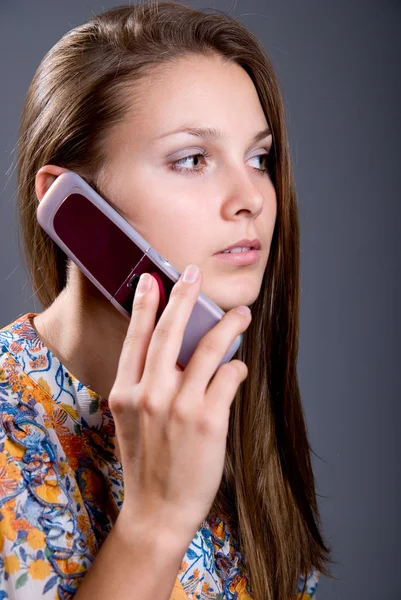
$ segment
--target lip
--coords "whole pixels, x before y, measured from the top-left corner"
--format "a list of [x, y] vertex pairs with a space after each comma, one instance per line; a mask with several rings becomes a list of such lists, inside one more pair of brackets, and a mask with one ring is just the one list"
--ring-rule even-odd
[[239, 247], [245, 247], [252, 248], [252, 250], [260, 250], [261, 248], [261, 244], [259, 239], [255, 239], [251, 240], [247, 239], [242, 239], [225, 248], [221, 250], [216, 253], [217, 254], [224, 252], [226, 250], [228, 250]]
[[237, 266], [250, 265], [256, 263], [260, 258], [261, 254], [261, 250], [249, 250], [249, 251], [237, 253], [225, 253], [221, 252], [214, 255], [216, 258], [223, 261]]

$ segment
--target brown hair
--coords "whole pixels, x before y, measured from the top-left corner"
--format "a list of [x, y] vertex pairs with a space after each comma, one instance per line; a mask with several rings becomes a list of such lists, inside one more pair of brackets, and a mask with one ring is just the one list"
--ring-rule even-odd
[[238, 391], [231, 410], [226, 459], [222, 482], [210, 512], [225, 519], [234, 532], [244, 556], [251, 592], [256, 600], [288, 600], [295, 598], [298, 576], [307, 577], [313, 568], [329, 576], [330, 551], [322, 539], [308, 439], [296, 372], [299, 328], [299, 231], [296, 201], [282, 102], [275, 73], [261, 43], [244, 27], [233, 18], [220, 12], [202, 12], [174, 2], [147, 2], [134, 6], [123, 6], [109, 10], [67, 33], [44, 57], [29, 87], [21, 121], [18, 163], [18, 190], [20, 217], [27, 261], [34, 289], [45, 308], [52, 303], [66, 283], [66, 257], [38, 225], [36, 219], [35, 174], [44, 164], [55, 164], [73, 170], [95, 182], [104, 161], [104, 149], [109, 129], [123, 118], [128, 107], [127, 89], [133, 87], [154, 68], [188, 54], [217, 55], [242, 67], [253, 81], [273, 136], [274, 160], [271, 173], [277, 196], [277, 218], [268, 262], [259, 296], [252, 307], [253, 319], [236, 356], [248, 365], [249, 375]]

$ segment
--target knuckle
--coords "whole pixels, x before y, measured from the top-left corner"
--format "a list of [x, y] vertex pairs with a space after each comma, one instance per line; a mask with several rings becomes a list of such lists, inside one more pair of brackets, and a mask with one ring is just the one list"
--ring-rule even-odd
[[113, 388], [110, 393], [108, 400], [109, 405], [111, 412], [115, 415], [119, 415], [124, 413], [131, 402], [132, 396], [126, 390], [122, 390], [117, 388]]
[[129, 349], [133, 346], [140, 340], [142, 336], [141, 332], [138, 331], [134, 329], [130, 329], [127, 333], [123, 343], [123, 349]]
[[218, 354], [219, 353], [219, 349], [218, 344], [214, 338], [215, 337], [205, 336], [201, 341], [199, 345], [202, 352], [209, 356], [214, 356]]
[[150, 416], [156, 416], [162, 412], [161, 410], [161, 406], [160, 402], [158, 402], [155, 396], [147, 396], [146, 398], [142, 400], [141, 405], [141, 410], [145, 412]]
[[170, 413], [170, 418], [177, 423], [181, 425], [185, 424], [189, 421], [190, 415], [189, 411], [184, 406], [184, 402], [178, 400], [171, 406]]
[[161, 401], [160, 394], [148, 386], [138, 393], [135, 400], [135, 404], [138, 410], [145, 412], [150, 416], [155, 416], [161, 412], [162, 405]]
[[198, 432], [203, 435], [208, 435], [211, 431], [212, 425], [213, 427], [212, 422], [208, 414], [202, 413], [198, 418], [196, 423], [196, 427]]
[[214, 414], [208, 411], [204, 411], [198, 418], [196, 424], [196, 429], [199, 434], [206, 437], [220, 437], [224, 433], [226, 428], [224, 426], [220, 418], [216, 418]]
[[159, 321], [159, 323], [154, 330], [153, 334], [154, 338], [163, 341], [167, 340], [170, 335], [170, 332], [171, 328], [169, 324], [165, 323], [161, 323], [161, 321]]

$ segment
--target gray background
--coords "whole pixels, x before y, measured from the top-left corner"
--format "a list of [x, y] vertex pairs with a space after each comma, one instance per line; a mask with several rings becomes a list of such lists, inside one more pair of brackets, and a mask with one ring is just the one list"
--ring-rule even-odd
[[[301, 328], [299, 375], [311, 443], [324, 532], [339, 564], [333, 570], [339, 581], [321, 578], [318, 600], [401, 600], [399, 491], [400, 487], [399, 453], [400, 390], [397, 360], [399, 339], [400, 273], [399, 219], [400, 215], [400, 153], [399, 149], [401, 97], [399, 81], [401, 5], [397, 0], [276, 1], [264, 0], [190, 1], [191, 6], [229, 11], [261, 39], [277, 70], [284, 99], [299, 202], [301, 229]], [[26, 90], [43, 55], [67, 30], [85, 21], [90, 14], [116, 5], [121, 2], [93, 0], [0, 0], [0, 62], [1, 68], [0, 121], [0, 202], [1, 226], [0, 244], [1, 326], [29, 310], [38, 310], [18, 251], [15, 209], [15, 176], [13, 165], [19, 119]]]

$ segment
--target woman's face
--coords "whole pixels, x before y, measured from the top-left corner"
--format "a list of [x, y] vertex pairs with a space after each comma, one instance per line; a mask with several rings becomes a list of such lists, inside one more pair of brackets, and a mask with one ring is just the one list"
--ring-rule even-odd
[[[271, 149], [272, 139], [271, 134], [255, 143], [252, 139], [268, 125], [254, 85], [246, 72], [234, 63], [224, 63], [221, 59], [193, 55], [160, 67], [136, 87], [131, 109], [122, 122], [107, 137], [107, 161], [97, 181], [101, 191], [115, 207], [159, 253], [181, 272], [190, 263], [198, 264], [203, 274], [202, 291], [225, 311], [241, 304], [251, 305], [257, 298], [268, 259], [277, 211], [275, 190], [267, 169], [268, 163], [264, 155]], [[260, 259], [254, 264], [238, 266], [220, 260], [214, 254], [244, 238], [261, 240]], [[184, 132], [170, 133], [183, 127], [219, 129], [223, 137], [208, 139]]]

